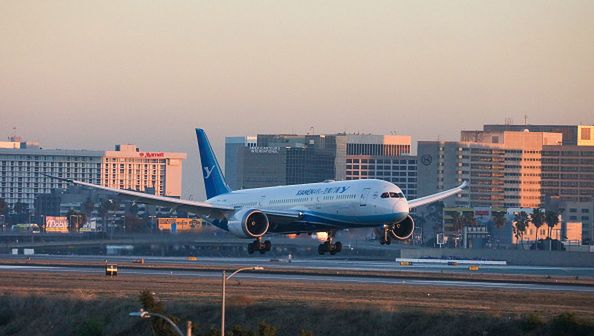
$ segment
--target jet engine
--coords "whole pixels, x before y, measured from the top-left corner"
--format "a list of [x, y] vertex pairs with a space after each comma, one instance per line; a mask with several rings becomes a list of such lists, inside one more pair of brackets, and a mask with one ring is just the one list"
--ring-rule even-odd
[[242, 210], [238, 212], [229, 220], [228, 225], [229, 232], [243, 238], [257, 238], [263, 236], [269, 230], [269, 220], [266, 214], [256, 209], [249, 209], [247, 210]]
[[408, 239], [412, 236], [415, 226], [413, 218], [409, 214], [404, 220], [398, 223], [392, 224], [388, 231], [391, 237], [398, 240], [404, 240]]

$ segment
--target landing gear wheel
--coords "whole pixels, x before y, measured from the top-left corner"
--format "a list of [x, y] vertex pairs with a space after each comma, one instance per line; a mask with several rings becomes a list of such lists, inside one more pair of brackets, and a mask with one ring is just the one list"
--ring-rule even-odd
[[341, 252], [342, 248], [342, 244], [341, 242], [337, 242], [335, 243], [335, 247], [334, 249], [336, 252], [337, 253]]
[[248, 245], [248, 253], [251, 254], [255, 253], [257, 251], [263, 254], [271, 250], [272, 245], [270, 241], [268, 240], [262, 242], [260, 238], [258, 238]]
[[325, 246], [324, 244], [320, 244], [318, 248], [318, 251], [319, 255], [324, 255], [326, 251]]
[[392, 239], [388, 238], [385, 243], [386, 245], [390, 245], [391, 244], [391, 240]]

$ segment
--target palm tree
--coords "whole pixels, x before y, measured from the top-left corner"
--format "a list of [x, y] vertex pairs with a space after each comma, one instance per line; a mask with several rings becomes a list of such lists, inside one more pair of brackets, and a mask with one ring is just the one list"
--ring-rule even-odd
[[28, 222], [29, 220], [29, 208], [28, 204], [20, 201], [18, 201], [13, 205], [13, 209], [12, 209], [15, 214], [16, 222]]
[[463, 226], [463, 222], [462, 213], [458, 211], [455, 211], [450, 214], [451, 218], [451, 222], [453, 227], [453, 230], [459, 233], [459, 232]]
[[492, 212], [492, 216], [493, 224], [494, 222], [496, 228], [501, 229], [505, 224], [505, 212], [498, 211], [496, 212]]
[[87, 218], [90, 218], [94, 209], [95, 209], [95, 204], [89, 196], [81, 205], [81, 209], [87, 216]]
[[474, 215], [474, 212], [470, 211], [468, 212], [464, 212], [462, 216], [463, 226], [475, 226], [476, 224], [476, 219]]
[[544, 215], [546, 224], [548, 225], [549, 246], [549, 250], [552, 250], [552, 230], [559, 222], [559, 215], [560, 215], [559, 211], [547, 210], [546, 210]]
[[528, 214], [524, 211], [517, 213], [517, 211], [514, 215], [514, 233], [516, 237], [516, 239], [519, 239], [523, 246], [523, 237], [524, 233], [526, 230], [529, 222], [529, 218]]
[[536, 208], [532, 210], [534, 211], [530, 217], [530, 222], [535, 226], [536, 230], [536, 245], [538, 248], [538, 236], [540, 227], [544, 224], [545, 218], [545, 214], [542, 208]]

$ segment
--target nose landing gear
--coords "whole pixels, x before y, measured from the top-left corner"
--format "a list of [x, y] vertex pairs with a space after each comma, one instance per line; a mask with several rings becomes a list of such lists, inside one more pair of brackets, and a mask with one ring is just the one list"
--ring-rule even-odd
[[391, 243], [391, 238], [389, 234], [389, 229], [391, 228], [387, 225], [384, 225], [383, 228], [383, 236], [384, 237], [380, 238], [380, 244], [383, 245], [390, 245]]

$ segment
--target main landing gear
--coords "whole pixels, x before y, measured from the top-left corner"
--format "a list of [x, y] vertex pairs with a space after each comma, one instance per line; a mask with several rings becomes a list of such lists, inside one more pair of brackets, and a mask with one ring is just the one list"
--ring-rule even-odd
[[248, 245], [248, 252], [249, 254], [253, 254], [254, 252], [259, 251], [262, 255], [266, 252], [271, 250], [271, 244], [270, 240], [262, 241], [261, 237], [258, 237], [255, 241], [249, 244]]
[[335, 255], [337, 253], [341, 252], [342, 248], [342, 243], [340, 242], [332, 243], [332, 241], [334, 237], [334, 233], [328, 233], [328, 237], [327, 241], [319, 245], [318, 249], [318, 253], [321, 255], [325, 254], [327, 252], [331, 254], [331, 255]]
[[391, 243], [391, 238], [389, 234], [389, 229], [391, 228], [387, 225], [384, 225], [383, 228], [383, 237], [380, 238], [380, 244], [383, 245], [390, 245]]

